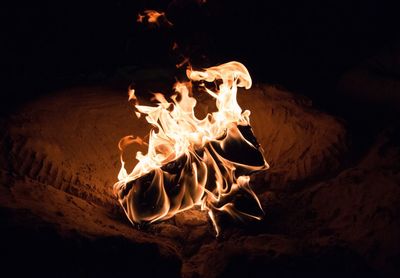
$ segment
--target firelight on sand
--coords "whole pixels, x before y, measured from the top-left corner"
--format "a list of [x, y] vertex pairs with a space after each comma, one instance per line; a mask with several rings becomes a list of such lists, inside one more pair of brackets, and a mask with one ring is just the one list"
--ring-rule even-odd
[[[146, 143], [142, 138], [131, 136], [123, 137], [119, 144], [122, 165], [118, 177], [118, 181], [114, 185], [114, 191], [127, 216], [132, 223], [149, 223], [170, 218], [178, 213], [196, 206], [208, 212], [218, 236], [220, 229], [215, 215], [219, 212], [225, 212], [235, 218], [242, 220], [249, 218], [261, 219], [263, 211], [258, 199], [249, 186], [250, 174], [270, 168], [262, 155], [262, 149], [255, 139], [250, 126], [250, 111], [241, 109], [237, 101], [238, 86], [248, 89], [253, 85], [248, 71], [244, 65], [238, 62], [228, 63], [198, 71], [187, 68], [186, 75], [192, 81], [184, 83], [176, 83], [174, 87], [175, 93], [168, 102], [164, 95], [157, 93], [153, 96], [157, 102], [156, 106], [140, 105], [132, 88], [129, 92], [129, 99], [135, 101], [136, 116], [140, 117], [143, 113], [147, 122], [153, 126]], [[192, 93], [193, 83], [201, 85], [203, 91], [215, 99], [217, 111], [208, 114], [202, 119], [197, 118], [194, 111], [197, 102]], [[136, 156], [137, 164], [130, 173], [127, 172], [122, 154], [127, 145], [134, 144], [148, 145], [147, 154], [137, 151]], [[211, 83], [218, 89], [209, 89]], [[244, 200], [246, 205], [239, 205]]]

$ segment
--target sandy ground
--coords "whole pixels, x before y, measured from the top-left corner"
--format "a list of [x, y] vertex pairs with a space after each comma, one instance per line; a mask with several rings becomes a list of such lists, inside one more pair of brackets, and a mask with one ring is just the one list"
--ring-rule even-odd
[[[215, 240], [213, 227], [204, 213], [195, 209], [177, 215], [171, 220], [144, 227], [133, 227], [126, 218], [111, 191], [120, 167], [117, 143], [121, 137], [131, 134], [145, 136], [149, 126], [142, 120], [138, 120], [127, 100], [126, 92], [102, 87], [87, 87], [68, 89], [31, 102], [23, 106], [1, 124], [2, 133], [0, 205], [4, 228], [12, 235], [18, 229], [25, 238], [27, 234], [40, 235], [46, 226], [45, 235], [52, 235], [52, 240], [42, 239], [43, 246], [87, 242], [87, 247], [72, 248], [70, 252], [84, 251], [95, 258], [85, 265], [68, 257], [56, 265], [71, 274], [96, 273], [95, 269], [114, 272], [116, 268], [104, 266], [98, 267], [101, 262], [124, 262], [118, 273], [130, 272], [133, 267], [139, 273], [164, 274], [187, 277], [220, 277], [234, 273], [245, 275], [309, 273], [317, 277], [328, 271], [347, 274], [366, 273], [371, 276], [382, 273], [394, 276], [398, 273], [400, 224], [399, 219], [400, 182], [399, 148], [392, 131], [382, 134], [361, 158], [349, 166], [349, 137], [343, 122], [331, 116], [315, 110], [307, 99], [269, 85], [257, 85], [248, 92], [239, 92], [239, 104], [245, 109], [251, 110], [251, 124], [271, 169], [252, 178], [252, 185], [259, 197], [267, 214], [262, 221], [247, 224], [227, 223], [220, 238]], [[11, 258], [20, 254], [19, 246], [30, 254], [45, 257], [49, 256], [27, 249], [37, 247], [30, 243], [38, 238], [34, 237], [22, 244], [14, 236], [6, 245]], [[202, 100], [199, 109], [206, 113], [211, 105], [207, 100]], [[144, 266], [152, 261], [159, 266], [155, 271]], [[107, 260], [103, 255], [114, 254], [115, 258]], [[126, 258], [133, 258], [126, 264]]]

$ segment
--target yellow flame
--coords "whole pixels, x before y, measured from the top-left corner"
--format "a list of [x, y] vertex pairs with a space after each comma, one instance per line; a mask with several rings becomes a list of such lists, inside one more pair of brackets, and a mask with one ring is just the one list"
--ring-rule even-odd
[[[169, 102], [162, 94], [156, 93], [153, 99], [158, 102], [156, 106], [139, 105], [133, 88], [129, 92], [129, 100], [134, 100], [137, 113], [146, 115], [145, 119], [153, 126], [148, 139], [148, 149], [146, 155], [139, 151], [136, 154], [137, 164], [128, 175], [121, 153], [121, 169], [114, 187], [115, 192], [128, 217], [133, 223], [152, 222], [172, 217], [177, 213], [197, 205], [207, 211], [218, 235], [219, 231], [215, 213], [219, 211], [226, 212], [239, 219], [248, 218], [260, 219], [260, 214], [248, 213], [238, 209], [231, 199], [239, 191], [246, 194], [262, 213], [262, 208], [256, 196], [249, 186], [250, 174], [256, 171], [268, 169], [268, 165], [263, 157], [261, 147], [253, 140], [244, 134], [244, 128], [250, 129], [250, 110], [243, 111], [237, 102], [238, 87], [249, 89], [253, 82], [245, 66], [238, 62], [231, 62], [201, 70], [187, 69], [186, 75], [191, 81], [206, 82], [214, 82], [220, 86], [214, 91], [204, 86], [205, 92], [215, 99], [217, 111], [208, 114], [202, 119], [197, 118], [194, 111], [197, 101], [192, 95], [192, 86], [190, 82], [183, 83], [177, 82], [174, 87], [175, 93]], [[143, 140], [132, 136], [122, 138], [119, 145], [121, 152], [128, 145], [134, 143], [143, 144]], [[243, 152], [255, 160], [250, 162], [234, 153]]]

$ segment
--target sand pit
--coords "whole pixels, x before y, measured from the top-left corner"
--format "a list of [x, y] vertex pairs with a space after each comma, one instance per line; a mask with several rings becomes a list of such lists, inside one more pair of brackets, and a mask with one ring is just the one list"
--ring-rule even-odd
[[[353, 180], [345, 177], [354, 175], [362, 179], [363, 175], [350, 169], [333, 179], [342, 169], [342, 161], [346, 158], [348, 146], [347, 132], [341, 120], [315, 110], [308, 100], [272, 86], [258, 85], [249, 91], [239, 93], [239, 102], [242, 108], [251, 110], [251, 121], [255, 134], [265, 153], [265, 157], [271, 167], [268, 171], [252, 178], [252, 185], [258, 194], [266, 212], [266, 217], [260, 223], [251, 223], [245, 228], [233, 225], [226, 227], [222, 242], [215, 240], [212, 227], [203, 212], [196, 209], [181, 213], [170, 220], [138, 229], [129, 223], [112, 193], [112, 186], [116, 180], [120, 165], [117, 143], [121, 137], [131, 134], [144, 136], [150, 127], [142, 120], [137, 119], [124, 91], [98, 87], [83, 87], [64, 90], [23, 105], [7, 119], [2, 127], [2, 135], [0, 204], [7, 228], [11, 232], [18, 227], [28, 232], [44, 226], [52, 228], [51, 234], [57, 235], [55, 242], [75, 242], [83, 238], [95, 246], [98, 238], [109, 238], [126, 241], [134, 250], [151, 249], [147, 255], [149, 259], [159, 262], [161, 272], [191, 277], [198, 275], [209, 277], [226, 274], [236, 267], [228, 262], [234, 258], [241, 258], [239, 252], [250, 253], [255, 257], [245, 259], [244, 265], [255, 265], [255, 269], [265, 263], [272, 265], [272, 270], [279, 271], [282, 263], [280, 255], [294, 260], [293, 273], [302, 266], [306, 269], [314, 267], [302, 261], [302, 252], [310, 252], [326, 264], [334, 254], [347, 254], [344, 259], [357, 261], [361, 268], [365, 267], [363, 260], [372, 261], [374, 266], [386, 268], [387, 264], [382, 258], [374, 259], [365, 246], [373, 246], [366, 236], [362, 245], [344, 228], [335, 224], [335, 217], [348, 217], [351, 210], [351, 200], [358, 195], [359, 186], [350, 192], [343, 188], [343, 183], [351, 185]], [[340, 195], [347, 196], [347, 201], [340, 204], [337, 213], [324, 206], [329, 197], [325, 191], [328, 185], [332, 188], [334, 198], [340, 203]], [[214, 267], [216, 274], [205, 267], [216, 255], [225, 258]], [[359, 233], [364, 229], [370, 231], [367, 217], [355, 229]], [[335, 249], [341, 240], [349, 242], [345, 249]], [[389, 207], [394, 206], [394, 199], [387, 199], [384, 204]], [[206, 112], [209, 103], [205, 100], [199, 107]], [[372, 212], [379, 204], [367, 205], [366, 210]], [[375, 189], [370, 188], [364, 195], [371, 197]], [[308, 215], [312, 211], [323, 211], [316, 216]], [[362, 169], [372, 169], [365, 160]], [[391, 192], [398, 195], [399, 188], [390, 188]], [[324, 229], [330, 229], [328, 234], [317, 234]], [[380, 174], [370, 174], [371, 179], [379, 178]], [[333, 253], [323, 253], [334, 245]], [[380, 220], [380, 225], [387, 226], [389, 222]], [[146, 272], [145, 268], [138, 266], [138, 272]], [[123, 249], [122, 254], [137, 251]], [[343, 264], [342, 260], [335, 260], [334, 265]], [[369, 161], [382, 154], [373, 154]], [[367, 202], [379, 202], [374, 198]], [[391, 248], [386, 242], [383, 248]], [[364, 259], [358, 262], [359, 255]], [[365, 205], [361, 199], [359, 205]]]

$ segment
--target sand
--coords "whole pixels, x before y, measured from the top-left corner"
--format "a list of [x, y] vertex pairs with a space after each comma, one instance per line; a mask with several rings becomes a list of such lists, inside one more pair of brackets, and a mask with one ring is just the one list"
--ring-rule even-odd
[[[251, 122], [255, 134], [271, 167], [267, 172], [253, 176], [251, 184], [260, 198], [266, 213], [263, 221], [245, 224], [228, 223], [223, 230], [221, 238], [215, 239], [212, 225], [204, 213], [196, 209], [178, 214], [173, 219], [138, 229], [127, 220], [112, 191], [120, 166], [117, 144], [121, 137], [132, 134], [144, 136], [150, 127], [142, 120], [137, 119], [124, 91], [103, 87], [83, 87], [67, 89], [24, 104], [3, 122], [2, 133], [0, 204], [4, 224], [11, 235], [16, 228], [30, 234], [40, 234], [43, 226], [52, 228], [50, 234], [55, 237], [54, 244], [75, 243], [79, 241], [90, 242], [87, 252], [98, 259], [97, 248], [110, 251], [119, 240], [132, 248], [123, 249], [115, 255], [118, 259], [147, 250], [146, 259], [159, 264], [158, 272], [186, 277], [215, 277], [233, 272], [239, 273], [251, 268], [255, 275], [261, 271], [296, 273], [300, 271], [320, 273], [326, 268], [332, 267], [341, 271], [375, 271], [392, 274], [399, 270], [394, 262], [399, 253], [399, 243], [396, 234], [400, 234], [398, 215], [400, 190], [399, 181], [398, 148], [389, 135], [382, 135], [364, 156], [350, 167], [344, 163], [349, 157], [349, 137], [343, 121], [314, 109], [308, 99], [270, 85], [256, 85], [249, 92], [239, 92], [239, 104], [245, 109], [251, 110]], [[96, 263], [91, 261], [86, 267], [76, 262], [75, 269], [95, 273]], [[146, 273], [147, 269], [142, 262], [133, 260], [137, 273]], [[207, 99], [200, 102], [200, 110], [207, 111], [211, 105]], [[109, 243], [99, 246], [98, 239], [112, 239]], [[132, 266], [124, 264], [121, 271], [130, 272]], [[19, 241], [13, 237], [9, 246], [14, 246]], [[266, 264], [270, 270], [262, 269]]]

